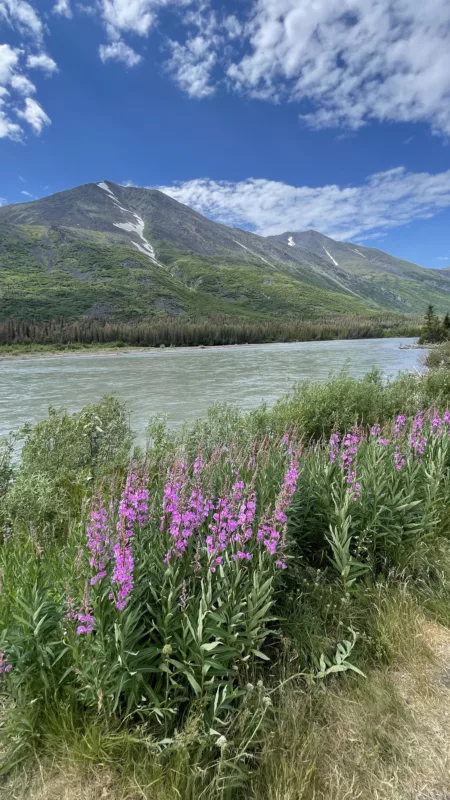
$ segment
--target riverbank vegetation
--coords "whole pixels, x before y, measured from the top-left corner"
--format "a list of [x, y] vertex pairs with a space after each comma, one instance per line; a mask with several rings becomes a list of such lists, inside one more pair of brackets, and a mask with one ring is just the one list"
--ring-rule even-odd
[[420, 336], [419, 343], [426, 344], [438, 344], [446, 342], [450, 339], [450, 317], [448, 313], [440, 320], [439, 316], [435, 313], [433, 305], [429, 305], [425, 314], [423, 324], [422, 331]]
[[314, 322], [272, 320], [266, 321], [232, 320], [225, 318], [206, 319], [195, 322], [161, 318], [146, 322], [130, 323], [113, 322], [106, 319], [88, 319], [78, 322], [63, 320], [31, 323], [19, 320], [10, 320], [0, 323], [0, 356], [24, 352], [38, 352], [85, 349], [91, 347], [123, 347], [204, 346], [343, 339], [377, 338], [393, 336], [414, 336], [420, 333], [420, 325], [418, 319], [392, 314], [369, 314], [365, 316], [330, 316]]
[[[46, 420], [3, 443], [0, 453], [0, 568], [1, 572], [0, 641], [1, 747], [4, 797], [148, 799], [293, 800], [372, 798], [445, 797], [450, 788], [442, 742], [448, 747], [448, 727], [443, 724], [441, 745], [417, 733], [430, 708], [416, 712], [415, 698], [427, 691], [431, 640], [450, 625], [450, 411], [450, 372], [440, 368], [422, 376], [403, 375], [386, 385], [376, 371], [357, 381], [342, 373], [325, 384], [303, 383], [269, 409], [264, 406], [248, 414], [232, 407], [214, 406], [205, 419], [172, 433], [159, 418], [149, 421], [147, 446], [133, 447], [125, 408], [112, 397], [72, 415], [53, 409]], [[400, 669], [411, 679], [406, 689], [397, 681]], [[419, 794], [418, 783], [425, 785], [432, 794]]]

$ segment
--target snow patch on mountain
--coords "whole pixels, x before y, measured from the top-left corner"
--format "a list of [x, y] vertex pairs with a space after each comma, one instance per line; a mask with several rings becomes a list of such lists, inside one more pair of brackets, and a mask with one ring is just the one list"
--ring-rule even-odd
[[327, 251], [325, 247], [323, 247], [324, 250], [332, 262], [335, 266], [339, 266], [338, 262], [334, 259], [332, 255]]
[[358, 254], [366, 259], [367, 259], [367, 256], [366, 256], [359, 251], [358, 249], [354, 248], [353, 247], [354, 252], [358, 253]]
[[157, 263], [155, 251], [152, 245], [144, 236], [144, 230], [145, 224], [142, 218], [133, 212], [128, 212], [135, 218], [136, 222], [114, 223], [114, 226], [135, 234], [141, 239], [141, 243], [132, 242], [139, 250], [147, 255], [156, 263]]
[[105, 182], [101, 182], [96, 185], [107, 192], [111, 200], [113, 201], [117, 208], [133, 217], [136, 221], [121, 222], [113, 223], [114, 226], [130, 233], [134, 233], [140, 238], [141, 242], [139, 243], [132, 241], [132, 244], [141, 252], [149, 257], [157, 266], [163, 266], [157, 261], [155, 251], [152, 245], [144, 235], [145, 224], [143, 219], [134, 212], [121, 206], [117, 198]]
[[117, 200], [114, 195], [112, 191], [105, 182], [101, 182], [97, 184], [98, 187], [102, 189], [108, 193], [116, 200]]
[[288, 246], [290, 246], [292, 247], [296, 246], [294, 240], [292, 236], [289, 236], [288, 239]]
[[272, 268], [278, 269], [277, 268], [263, 257], [257, 253], [256, 253], [249, 248], [244, 245], [236, 240], [232, 240], [244, 249], [245, 249], [253, 255], [270, 266]]

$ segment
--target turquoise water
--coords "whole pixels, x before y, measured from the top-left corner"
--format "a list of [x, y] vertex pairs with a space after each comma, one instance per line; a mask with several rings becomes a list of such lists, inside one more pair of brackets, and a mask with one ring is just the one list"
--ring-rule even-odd
[[203, 415], [213, 402], [224, 401], [236, 403], [248, 410], [264, 401], [271, 403], [296, 382], [308, 378], [321, 381], [347, 364], [351, 375], [363, 375], [375, 365], [387, 376], [393, 376], [403, 370], [419, 369], [425, 351], [412, 349], [402, 350], [400, 344], [412, 343], [411, 338], [255, 345], [235, 347], [151, 350], [111, 354], [76, 354], [64, 356], [4, 360], [0, 361], [0, 436], [27, 423], [33, 423], [45, 417], [49, 405], [63, 406], [72, 411], [80, 409], [84, 404], [98, 401], [104, 394], [114, 392], [128, 404], [132, 428], [141, 436], [150, 416], [157, 413], [166, 413], [170, 425], [175, 428], [185, 420], [193, 420]]

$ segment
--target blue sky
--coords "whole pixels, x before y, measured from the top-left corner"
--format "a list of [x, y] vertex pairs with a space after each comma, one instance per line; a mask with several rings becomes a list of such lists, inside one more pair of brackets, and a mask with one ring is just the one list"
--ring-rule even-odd
[[3, 202], [21, 202], [83, 183], [105, 179], [161, 188], [214, 219], [265, 234], [314, 228], [333, 236], [374, 246], [432, 268], [450, 266], [450, 4], [448, 0], [271, 0], [212, 1], [185, 0], [0, 0], [0, 196]]

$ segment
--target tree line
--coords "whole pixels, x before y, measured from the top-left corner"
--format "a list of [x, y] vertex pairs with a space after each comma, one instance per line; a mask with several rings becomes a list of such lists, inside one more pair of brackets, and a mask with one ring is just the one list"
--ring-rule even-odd
[[434, 307], [431, 303], [427, 309], [424, 319], [424, 325], [420, 340], [421, 343], [440, 343], [450, 339], [450, 317], [448, 313], [441, 319], [434, 311]]
[[87, 319], [76, 322], [62, 319], [45, 322], [30, 322], [12, 319], [0, 323], [0, 345], [17, 345], [38, 344], [59, 346], [109, 344], [120, 346], [203, 346], [254, 343], [363, 338], [375, 338], [390, 335], [414, 335], [418, 333], [416, 320], [386, 315], [378, 317], [354, 317], [327, 319], [320, 321], [232, 321], [228, 320], [180, 321], [170, 318], [161, 320], [133, 322], [117, 322], [104, 319]]

